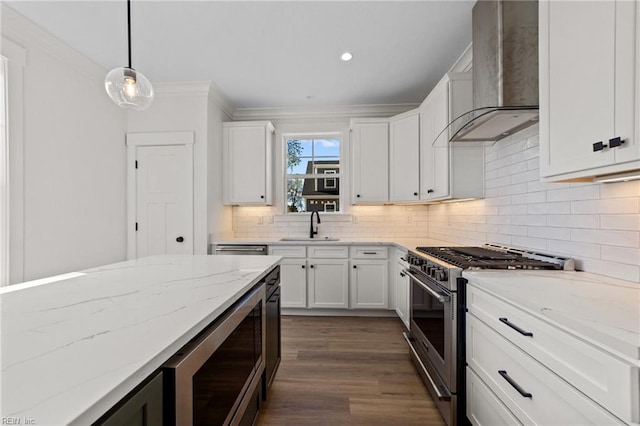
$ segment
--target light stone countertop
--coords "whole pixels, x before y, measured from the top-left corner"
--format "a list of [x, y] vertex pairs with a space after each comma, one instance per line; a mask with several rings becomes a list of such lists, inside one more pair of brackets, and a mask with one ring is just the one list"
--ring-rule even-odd
[[639, 365], [640, 355], [640, 284], [583, 272], [557, 271], [486, 271], [464, 271], [462, 275], [484, 290], [500, 299], [524, 309], [531, 314], [603, 349], [634, 364]]
[[41, 284], [44, 280], [2, 288], [0, 292], [0, 319], [1, 331], [0, 414], [2, 418], [13, 417], [32, 420], [39, 425], [90, 425], [160, 366], [244, 294], [281, 260], [280, 256], [154, 256], [87, 270], [58, 277], [58, 281]]
[[392, 245], [400, 249], [405, 249], [412, 250], [419, 246], [460, 246], [460, 244], [456, 244], [446, 241], [428, 238], [404, 238], [400, 237], [394, 238], [341, 238], [337, 241], [326, 240], [321, 237], [300, 241], [282, 241], [278, 238], [240, 238], [216, 240], [211, 243], [212, 245], [221, 244], [245, 244], [249, 245], [253, 244], [260, 245], [279, 245], [292, 246], [297, 245], [302, 246], [325, 245], [370, 245], [375, 246]]

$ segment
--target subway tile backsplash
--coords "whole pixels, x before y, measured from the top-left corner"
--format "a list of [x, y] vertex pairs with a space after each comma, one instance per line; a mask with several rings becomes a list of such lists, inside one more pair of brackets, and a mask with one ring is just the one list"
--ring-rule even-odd
[[[488, 242], [576, 258], [578, 269], [640, 283], [640, 181], [610, 184], [576, 183], [548, 183], [539, 181], [539, 142], [536, 125], [485, 149], [486, 176], [485, 199], [464, 202], [406, 206], [352, 206], [350, 212], [352, 216], [344, 216], [335, 222], [324, 218], [320, 228], [320, 237], [357, 238], [413, 238], [428, 237], [468, 245], [480, 245]], [[309, 220], [295, 220], [279, 215], [274, 207], [233, 207], [233, 231], [236, 238], [276, 238], [306, 236], [309, 231]]]
[[640, 283], [640, 181], [609, 184], [579, 183], [540, 183], [538, 168], [539, 142], [536, 126], [487, 148], [485, 153], [486, 175], [486, 199], [428, 206], [429, 236], [463, 244], [481, 244], [487, 242], [558, 254], [577, 259], [578, 269]]

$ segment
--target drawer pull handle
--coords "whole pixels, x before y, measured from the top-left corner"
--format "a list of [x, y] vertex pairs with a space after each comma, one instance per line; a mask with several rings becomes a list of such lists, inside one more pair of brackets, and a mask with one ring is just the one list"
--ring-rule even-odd
[[517, 391], [524, 397], [528, 398], [532, 398], [532, 394], [523, 390], [508, 374], [506, 370], [499, 370], [498, 373]]
[[504, 318], [499, 318], [499, 321], [503, 322], [505, 324], [518, 332], [524, 336], [533, 337], [533, 333], [526, 331], [514, 324], [510, 322], [507, 318], [503, 317]]
[[378, 253], [376, 252], [366, 251], [364, 252], [363, 253], [363, 254], [368, 255], [374, 255]]

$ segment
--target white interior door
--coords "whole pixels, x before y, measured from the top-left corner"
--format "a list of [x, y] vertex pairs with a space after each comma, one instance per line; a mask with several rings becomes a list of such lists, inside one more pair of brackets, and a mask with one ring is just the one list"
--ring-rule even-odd
[[136, 146], [136, 157], [136, 257], [164, 254], [193, 254], [193, 200], [192, 151], [190, 145], [170, 145], [168, 146]]

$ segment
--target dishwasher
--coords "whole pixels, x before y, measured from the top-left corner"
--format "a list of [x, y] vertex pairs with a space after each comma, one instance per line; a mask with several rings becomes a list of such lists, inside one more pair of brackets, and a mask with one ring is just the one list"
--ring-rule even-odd
[[214, 246], [213, 253], [217, 255], [268, 255], [268, 246], [264, 245], [254, 245], [232, 244], [219, 244]]

